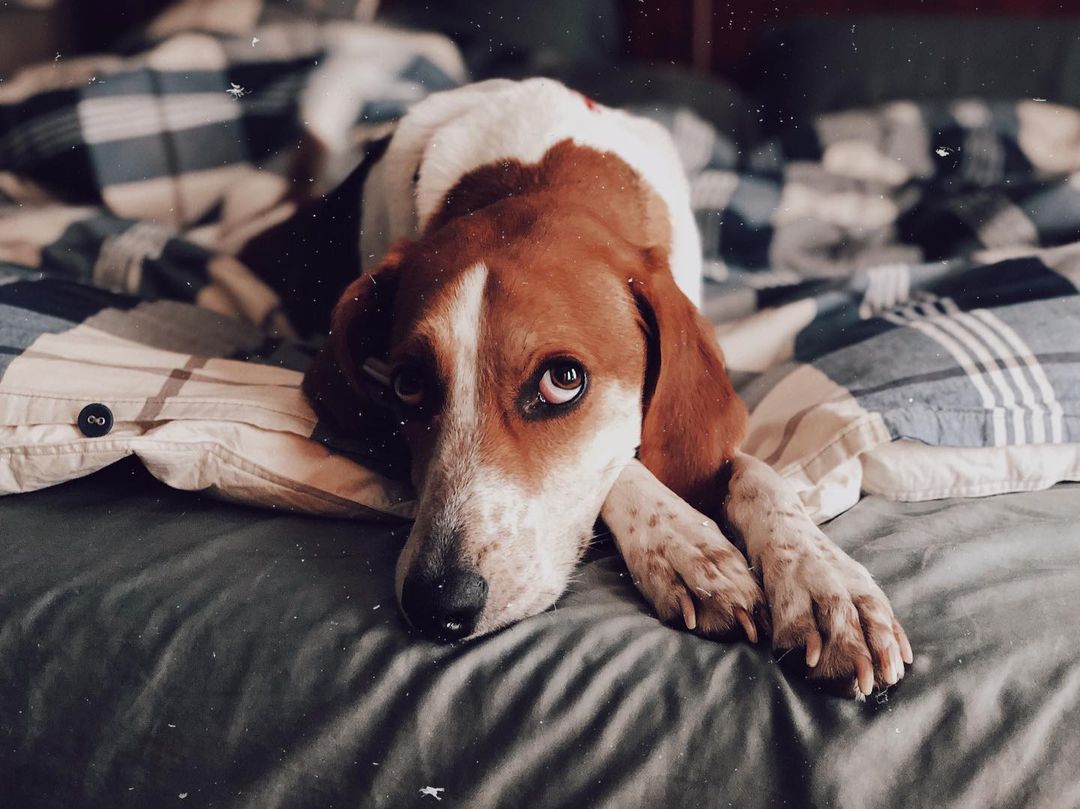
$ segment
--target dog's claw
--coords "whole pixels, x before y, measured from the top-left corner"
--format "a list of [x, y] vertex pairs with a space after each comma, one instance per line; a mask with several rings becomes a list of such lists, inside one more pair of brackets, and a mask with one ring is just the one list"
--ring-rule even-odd
[[807, 636], [805, 645], [806, 651], [806, 663], [808, 667], [815, 668], [820, 660], [822, 649], [822, 640], [820, 634], [816, 631], [811, 631]]
[[736, 618], [741, 625], [748, 639], [752, 643], [758, 643], [758, 633], [754, 622], [746, 611], [741, 607], [735, 607], [733, 611]]
[[697, 628], [696, 612], [694, 607], [692, 598], [686, 593], [677, 591], [675, 597], [679, 605], [686, 628], [691, 631]]
[[882, 682], [887, 686], [893, 686], [899, 679], [899, 672], [902, 671], [898, 655], [894, 658], [893, 654], [890, 651], [880, 663], [880, 673]]
[[913, 652], [910, 642], [899, 622], [894, 620], [893, 625], [894, 633], [898, 642], [902, 660], [906, 665], [911, 665], [914, 659]]
[[864, 696], [869, 696], [872, 691], [874, 683], [874, 673], [873, 664], [869, 657], [857, 657], [854, 664], [856, 672], [856, 676], [859, 692]]

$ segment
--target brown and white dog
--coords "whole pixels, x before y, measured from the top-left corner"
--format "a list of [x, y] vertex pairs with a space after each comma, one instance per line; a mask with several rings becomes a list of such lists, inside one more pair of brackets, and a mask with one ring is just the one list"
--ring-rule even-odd
[[849, 683], [862, 695], [900, 680], [913, 652], [885, 596], [864, 568], [835, 546], [807, 517], [798, 498], [769, 466], [738, 451], [748, 414], [730, 385], [711, 327], [699, 314], [700, 252], [687, 186], [674, 146], [658, 124], [600, 106], [551, 80], [487, 82], [428, 97], [403, 119], [364, 186], [363, 254], [382, 258], [347, 288], [334, 312], [330, 338], [304, 384], [318, 410], [346, 424], [374, 405], [366, 375], [382, 376], [391, 389], [411, 455], [412, 478], [418, 494], [416, 519], [397, 565], [397, 593], [404, 616], [424, 635], [442, 641], [477, 637], [548, 608], [558, 599], [602, 515], [640, 591], [663, 620], [678, 620], [707, 637], [726, 637], [739, 628], [752, 641], [769, 634], [776, 649], [801, 648], [814, 675]]

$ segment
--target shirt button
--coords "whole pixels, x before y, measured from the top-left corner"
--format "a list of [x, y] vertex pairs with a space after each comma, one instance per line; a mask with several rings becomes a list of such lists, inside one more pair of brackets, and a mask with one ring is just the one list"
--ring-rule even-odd
[[78, 426], [83, 435], [91, 438], [104, 436], [109, 433], [113, 424], [113, 416], [108, 407], [100, 403], [93, 403], [84, 407], [80, 412], [78, 418]]

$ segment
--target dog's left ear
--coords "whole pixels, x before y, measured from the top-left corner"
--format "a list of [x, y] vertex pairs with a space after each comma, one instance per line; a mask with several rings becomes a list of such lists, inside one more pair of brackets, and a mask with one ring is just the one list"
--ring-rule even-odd
[[350, 284], [333, 310], [329, 335], [303, 381], [303, 391], [321, 418], [330, 421], [336, 429], [348, 435], [357, 435], [369, 432], [373, 421], [380, 421], [381, 411], [378, 388], [362, 369], [366, 361], [385, 359], [391, 334], [399, 270], [405, 245], [401, 244], [392, 249], [376, 268], [362, 275]]
[[652, 247], [643, 250], [647, 272], [630, 282], [646, 337], [647, 357], [643, 396], [644, 416], [639, 458], [663, 483], [700, 510], [710, 501], [715, 505], [718, 474], [735, 451], [746, 430], [747, 410], [732, 388], [713, 329], [675, 283], [665, 253]]

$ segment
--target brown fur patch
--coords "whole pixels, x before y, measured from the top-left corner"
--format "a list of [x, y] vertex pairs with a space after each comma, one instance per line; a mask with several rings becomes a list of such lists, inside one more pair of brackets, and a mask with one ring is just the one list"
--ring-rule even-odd
[[[481, 262], [489, 270], [480, 335], [480, 407], [484, 419], [478, 439], [487, 462], [525, 485], [534, 485], [557, 471], [559, 459], [572, 456], [576, 444], [603, 423], [604, 413], [594, 405], [597, 390], [613, 383], [640, 390], [644, 376], [644, 339], [625, 279], [643, 271], [643, 258], [632, 234], [634, 194], [599, 195], [571, 193], [582, 170], [607, 187], [620, 187], [627, 169], [619, 160], [588, 149], [555, 147], [541, 165], [508, 171], [481, 168], [462, 179], [449, 196], [446, 210], [429, 225], [422, 240], [405, 249], [394, 318], [391, 357], [425, 359], [444, 382], [452, 366], [453, 346], [443, 346], [434, 324], [444, 317], [457, 277]], [[554, 356], [572, 356], [585, 366], [590, 383], [580, 407], [557, 419], [524, 419], [519, 400], [543, 361]], [[406, 432], [415, 459], [428, 457], [439, 432], [425, 424]]]

